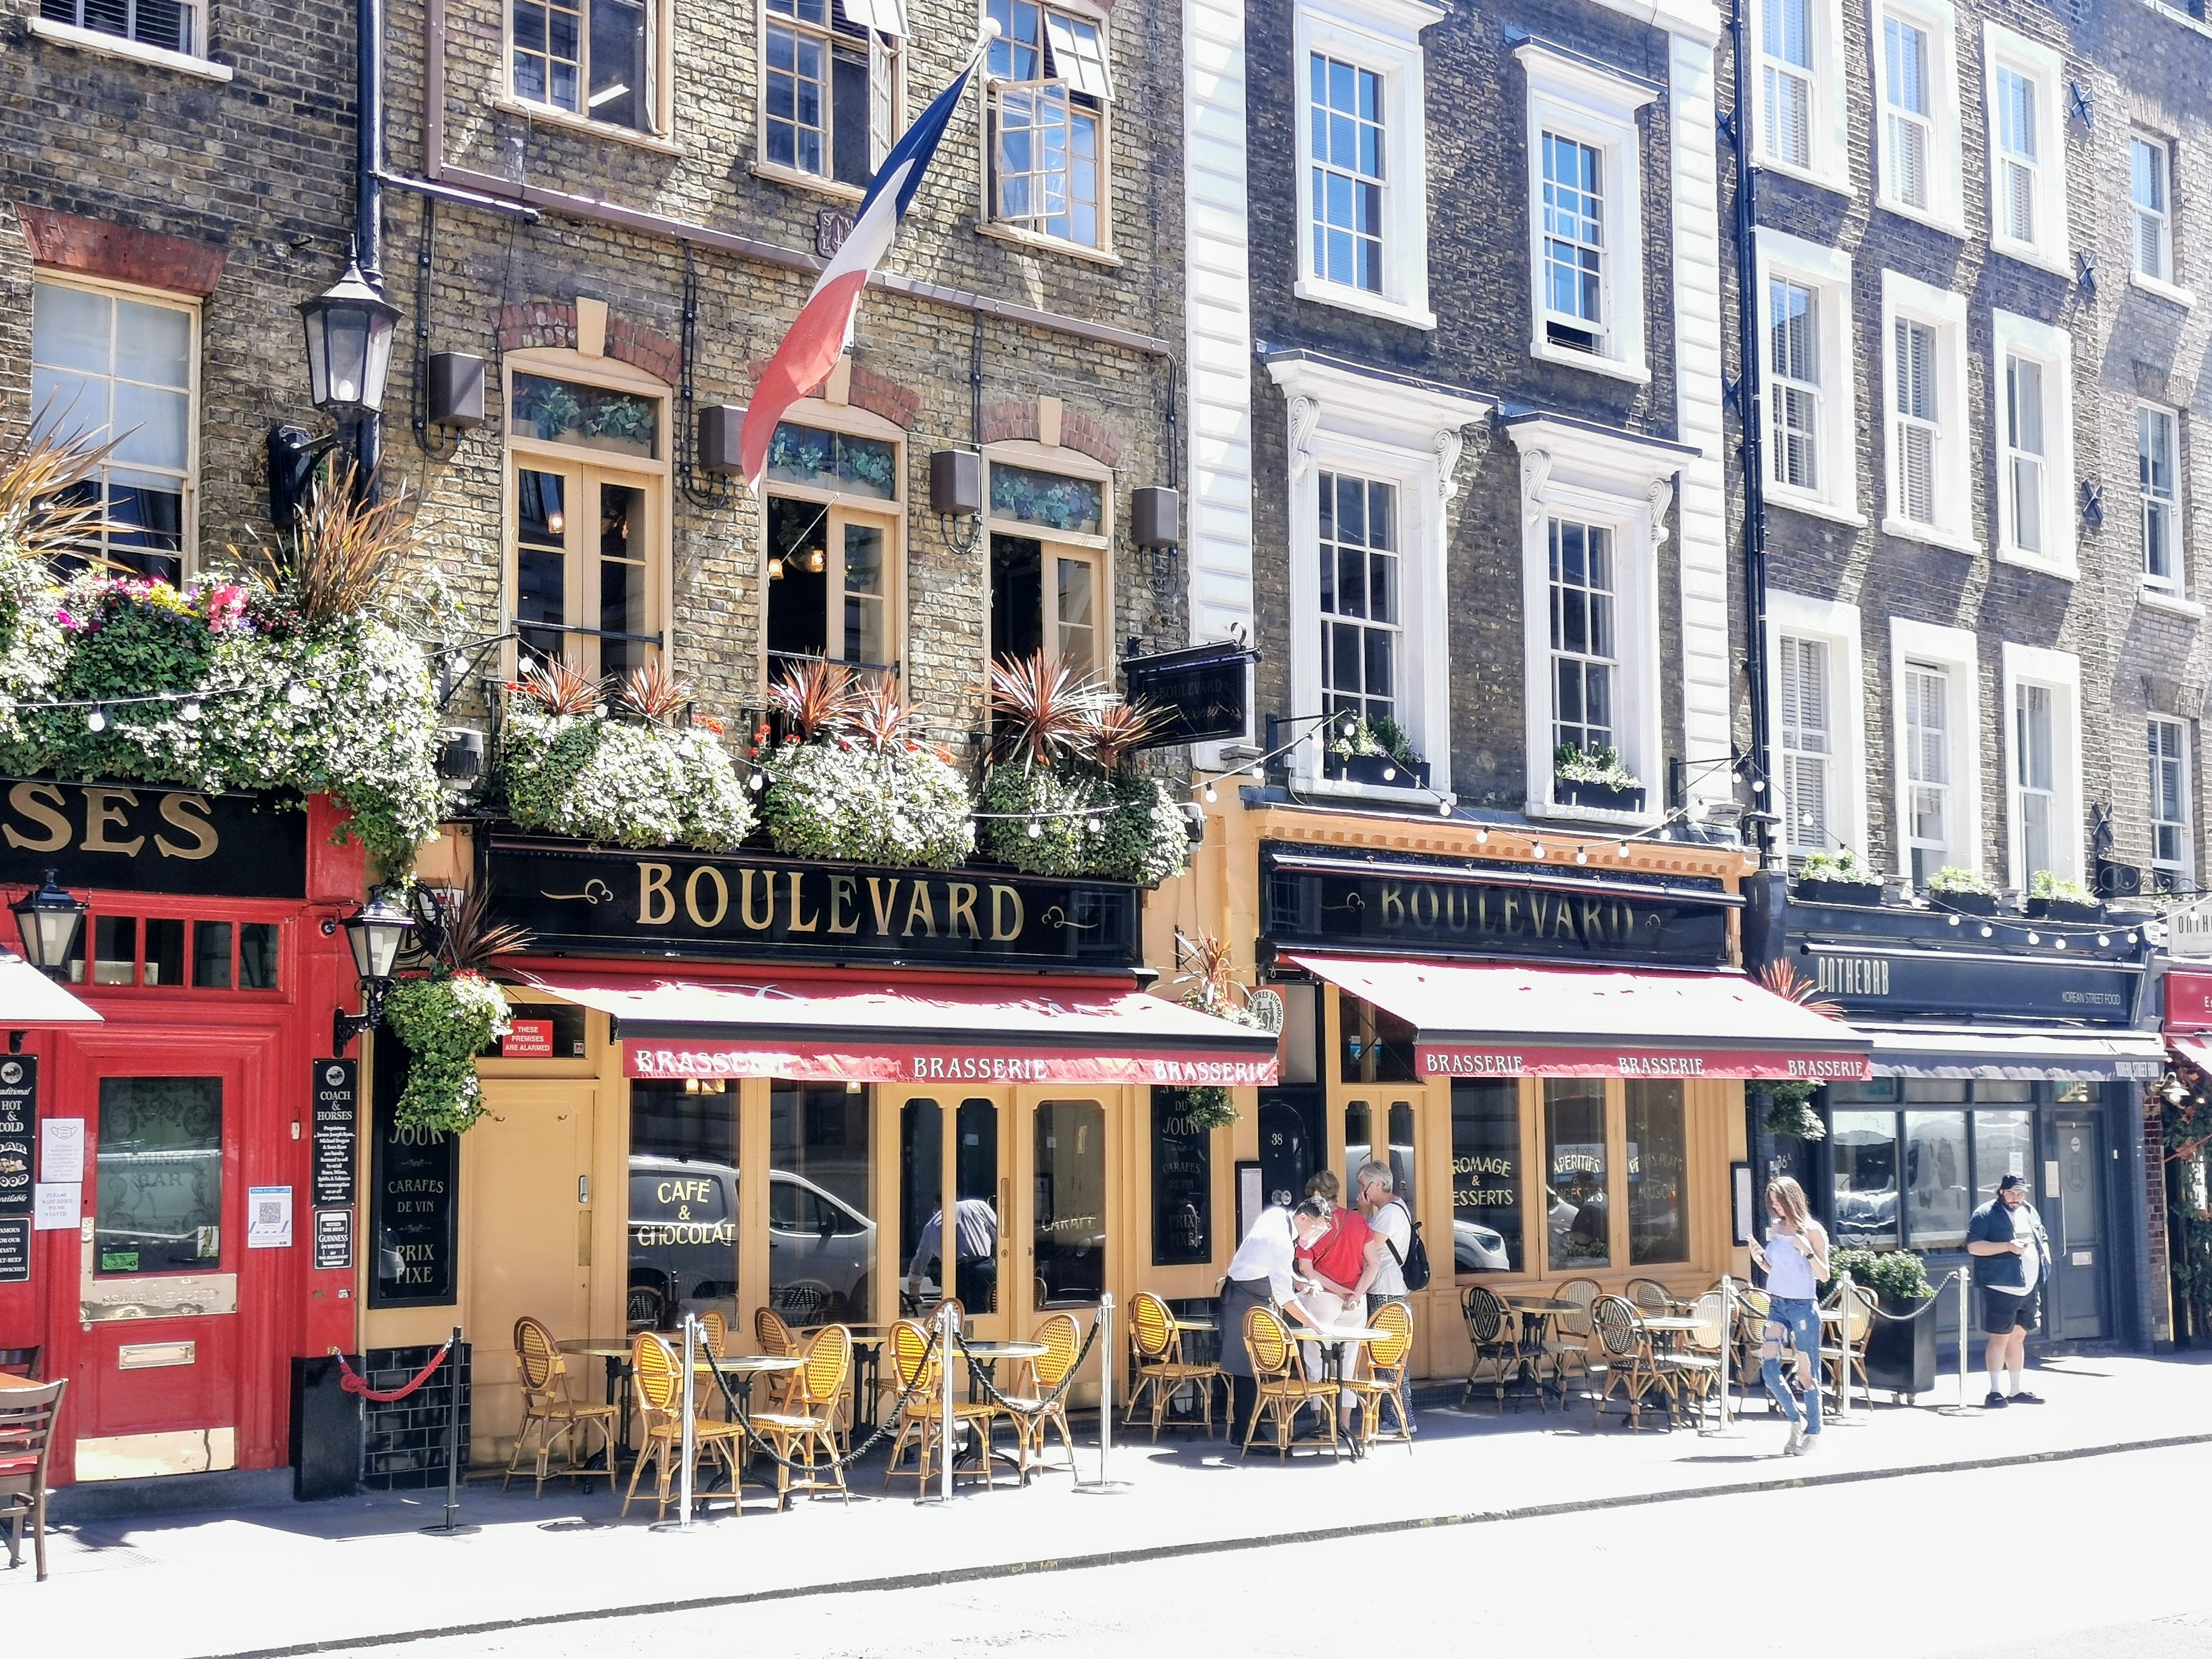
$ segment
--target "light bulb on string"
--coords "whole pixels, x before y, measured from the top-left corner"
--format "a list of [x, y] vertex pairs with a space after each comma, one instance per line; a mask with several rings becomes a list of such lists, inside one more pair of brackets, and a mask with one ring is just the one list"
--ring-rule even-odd
[[772, 581], [783, 580], [785, 574], [784, 562], [781, 556], [772, 556], [769, 562], [768, 571], [769, 579]]
[[1632, 855], [1632, 850], [1630, 846], [1627, 842], [1624, 842], [1619, 845], [1618, 851], [1619, 858], [1625, 860], [1629, 859]]
[[1026, 834], [1030, 839], [1041, 839], [1043, 832], [1041, 822], [1033, 817], [1028, 823]]
[[2027, 936], [2027, 942], [2032, 945], [2039, 945], [2041, 941], [2039, 934], [2031, 930]]
[[201, 716], [203, 710], [202, 702], [197, 697], [185, 699], [182, 703], [179, 710], [180, 717], [186, 722], [197, 721]]
[[1448, 800], [1439, 800], [1437, 806], [1437, 811], [1440, 817], [1448, 818], [1452, 816], [1453, 809], [1451, 803]]
[[1545, 857], [1545, 849], [1541, 842], [1532, 842], [1529, 851], [1531, 858], [1540, 860]]
[[2063, 951], [2068, 947], [2068, 940], [2063, 937], [2053, 939], [2054, 949]]
[[1203, 799], [1208, 804], [1215, 803], [1218, 799], [1217, 787], [1212, 781], [1209, 781], [1204, 786]]
[[1981, 937], [1986, 939], [1993, 936], [1993, 929], [1989, 924], [1984, 924], [1979, 930]]
[[105, 730], [108, 722], [105, 708], [96, 706], [86, 716], [87, 729], [94, 733], [99, 733]]
[[1587, 865], [1589, 861], [1588, 854], [1586, 850], [1578, 848], [1575, 855], [1575, 860], [1577, 865]]
[[2100, 948], [2109, 948], [2111, 944], [2111, 939], [2109, 934], [2101, 933], [2098, 936], [2097, 942]]
[[1948, 925], [1955, 927], [1960, 925], [1960, 917], [1955, 914], [1952, 914], [1948, 919]]
[[1474, 840], [1478, 845], [1486, 845], [1489, 839], [1489, 833], [1486, 829], [1478, 828], [1475, 833]]

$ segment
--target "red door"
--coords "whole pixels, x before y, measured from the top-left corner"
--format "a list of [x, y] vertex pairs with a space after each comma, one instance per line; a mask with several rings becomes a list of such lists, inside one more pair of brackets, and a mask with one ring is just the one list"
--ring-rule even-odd
[[86, 1480], [216, 1470], [266, 1461], [252, 1455], [267, 1437], [266, 1406], [247, 1385], [267, 1304], [258, 1269], [291, 1255], [250, 1248], [249, 1230], [273, 1242], [284, 1201], [265, 1193], [254, 1212], [241, 1154], [253, 1105], [268, 1092], [278, 1044], [275, 1032], [171, 1029], [157, 1042], [143, 1029], [126, 1037], [76, 1036], [63, 1045], [60, 1098], [84, 1117], [85, 1163], [80, 1233], [73, 1251], [56, 1235], [54, 1297], [75, 1320], [56, 1309], [55, 1334], [76, 1350], [69, 1358], [73, 1477]]

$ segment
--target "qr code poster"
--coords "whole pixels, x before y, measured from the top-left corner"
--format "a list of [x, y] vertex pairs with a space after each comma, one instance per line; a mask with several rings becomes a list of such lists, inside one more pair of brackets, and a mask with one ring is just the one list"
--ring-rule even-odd
[[289, 1186], [250, 1186], [247, 1201], [247, 1244], [249, 1249], [289, 1248], [293, 1243], [293, 1188]]

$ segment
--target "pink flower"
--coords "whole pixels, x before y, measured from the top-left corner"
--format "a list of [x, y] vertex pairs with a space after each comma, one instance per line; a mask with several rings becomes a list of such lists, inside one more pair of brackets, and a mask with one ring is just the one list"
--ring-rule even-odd
[[242, 622], [249, 597], [245, 587], [234, 584], [224, 584], [208, 589], [204, 596], [209, 624], [211, 629], [221, 631], [234, 628]]

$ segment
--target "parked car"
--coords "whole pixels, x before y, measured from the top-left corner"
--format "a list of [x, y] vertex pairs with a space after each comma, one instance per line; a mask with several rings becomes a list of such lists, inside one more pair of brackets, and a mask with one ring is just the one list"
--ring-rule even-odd
[[[628, 1322], [631, 1329], [665, 1329], [684, 1312], [718, 1309], [735, 1322], [738, 1170], [725, 1164], [635, 1155], [629, 1161]], [[792, 1171], [769, 1171], [770, 1297], [780, 1312], [799, 1322], [859, 1316], [875, 1248], [875, 1223], [832, 1192]]]
[[1510, 1271], [1510, 1262], [1504, 1235], [1485, 1225], [1455, 1219], [1453, 1224], [1455, 1272], [1462, 1273], [1500, 1273]]

